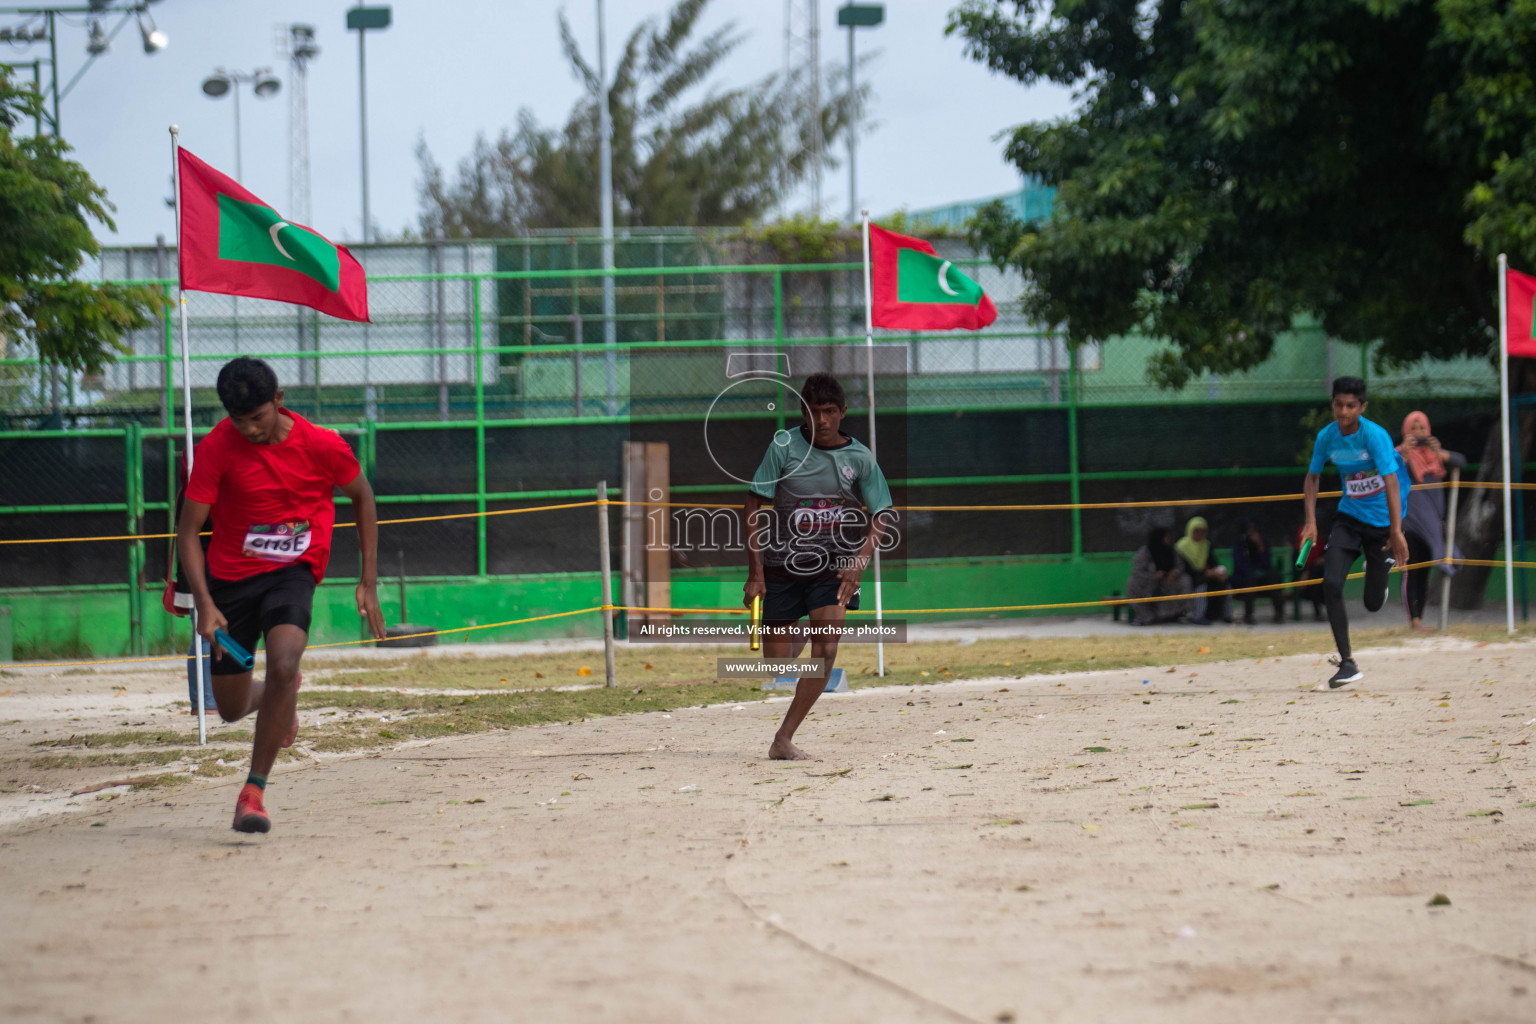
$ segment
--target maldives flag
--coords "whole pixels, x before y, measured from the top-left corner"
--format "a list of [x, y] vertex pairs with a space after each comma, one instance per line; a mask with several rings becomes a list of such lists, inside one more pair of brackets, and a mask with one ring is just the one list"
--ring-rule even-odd
[[368, 322], [366, 277], [360, 265], [345, 247], [334, 244], [309, 228], [289, 222], [253, 194], [185, 149], [178, 148], [181, 204], [179, 264], [181, 288], [300, 304], [341, 319]]
[[869, 234], [872, 292], [872, 321], [874, 326], [912, 330], [981, 329], [996, 321], [996, 308], [977, 283], [953, 267], [950, 261], [940, 258], [928, 242], [897, 234], [870, 224]]
[[1536, 358], [1536, 318], [1533, 314], [1533, 308], [1536, 304], [1536, 278], [1509, 268], [1507, 272], [1506, 294], [1507, 310], [1507, 335], [1508, 355], [1515, 357]]

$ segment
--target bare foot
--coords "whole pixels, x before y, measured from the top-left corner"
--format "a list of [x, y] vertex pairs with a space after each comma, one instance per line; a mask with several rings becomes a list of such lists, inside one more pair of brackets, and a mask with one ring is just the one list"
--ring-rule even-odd
[[1423, 625], [1421, 621], [1417, 620], [1412, 620], [1410, 627], [1411, 631], [1417, 632], [1430, 633], [1438, 632], [1432, 627]]
[[807, 760], [811, 759], [810, 755], [801, 750], [789, 740], [776, 737], [771, 746], [768, 755], [770, 760]]

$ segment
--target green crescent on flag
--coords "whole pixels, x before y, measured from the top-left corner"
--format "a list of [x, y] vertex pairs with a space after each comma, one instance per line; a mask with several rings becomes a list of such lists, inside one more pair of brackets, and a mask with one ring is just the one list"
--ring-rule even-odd
[[332, 293], [339, 289], [340, 261], [336, 246], [309, 231], [293, 226], [270, 207], [259, 203], [243, 202], [224, 193], [217, 196], [219, 216], [218, 258], [292, 268], [314, 279]]
[[953, 267], [951, 261], [911, 248], [900, 248], [897, 254], [897, 299], [902, 302], [935, 303], [949, 303], [976, 306], [984, 293], [980, 285]]

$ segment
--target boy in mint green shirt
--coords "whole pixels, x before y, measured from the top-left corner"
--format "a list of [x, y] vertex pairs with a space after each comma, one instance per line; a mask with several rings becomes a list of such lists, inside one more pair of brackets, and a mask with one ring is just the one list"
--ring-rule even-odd
[[[888, 484], [868, 447], [840, 432], [846, 409], [844, 390], [831, 374], [820, 373], [809, 376], [801, 393], [803, 422], [799, 429], [778, 431], [753, 477], [745, 507], [749, 573], [743, 592], [748, 608], [755, 597], [764, 597], [763, 624], [770, 637], [808, 617], [811, 626], [843, 623], [847, 610], [857, 610], [860, 578], [882, 537], [882, 514], [893, 507]], [[837, 637], [813, 637], [812, 656], [825, 661], [825, 675], [799, 678], [795, 695], [771, 746], [769, 758], [796, 760], [809, 758], [791, 739], [824, 688], [837, 653]], [[764, 641], [765, 658], [794, 658], [804, 645], [783, 634]]]

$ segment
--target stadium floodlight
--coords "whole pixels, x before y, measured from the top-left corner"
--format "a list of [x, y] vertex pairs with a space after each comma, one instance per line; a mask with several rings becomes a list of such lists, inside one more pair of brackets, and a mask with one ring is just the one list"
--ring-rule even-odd
[[[0, 12], [25, 16], [27, 21], [20, 26], [0, 30], [0, 42], [16, 45], [47, 43], [49, 54], [29, 63], [36, 69], [39, 88], [49, 100], [39, 119], [38, 130], [45, 128], [56, 137], [61, 134], [60, 105], [98, 57], [108, 53], [112, 42], [131, 19], [136, 19], [146, 55], [155, 53], [168, 47], [169, 37], [158, 28], [148, 9], [164, 0], [85, 0], [73, 0], [60, 4], [39, 3], [35, 1], [24, 6], [5, 5]], [[60, 22], [69, 27], [85, 26], [87, 30], [86, 52], [89, 56], [66, 85], [60, 88], [58, 51]], [[109, 32], [104, 19], [111, 15], [122, 15]], [[46, 82], [41, 80], [41, 69], [44, 64], [48, 69]]]
[[94, 57], [108, 52], [109, 47], [109, 41], [99, 21], [93, 21], [91, 27], [86, 52]]
[[166, 48], [168, 44], [168, 36], [158, 28], [152, 17], [145, 10], [138, 13], [138, 23], [143, 43], [143, 49], [146, 54], [152, 54]]
[[256, 95], [261, 98], [268, 98], [281, 90], [281, 81], [268, 69], [258, 69], [254, 74], [254, 81], [253, 88]]
[[229, 94], [233, 99], [235, 138], [235, 179], [243, 183], [243, 175], [239, 86], [246, 83], [251, 84], [256, 97], [260, 99], [269, 98], [281, 90], [281, 82], [269, 68], [259, 68], [249, 73], [218, 68], [202, 83], [202, 91], [211, 98], [219, 99]]

